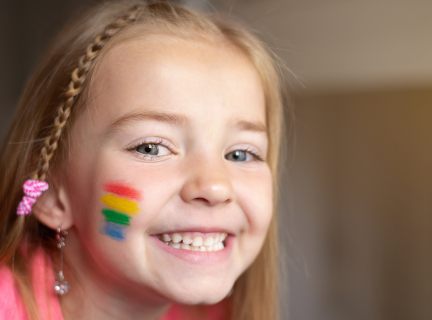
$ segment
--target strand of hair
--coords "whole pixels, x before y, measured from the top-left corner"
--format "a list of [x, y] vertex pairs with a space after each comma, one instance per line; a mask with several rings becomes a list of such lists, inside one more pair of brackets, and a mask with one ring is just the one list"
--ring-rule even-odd
[[45, 181], [47, 172], [49, 168], [49, 163], [52, 158], [58, 146], [58, 142], [65, 127], [71, 112], [71, 108], [77, 96], [81, 93], [88, 74], [94, 60], [98, 55], [100, 51], [111, 37], [118, 33], [122, 29], [135, 21], [138, 15], [139, 8], [135, 6], [127, 16], [119, 18], [113, 23], [107, 26], [102, 33], [98, 34], [94, 39], [92, 43], [87, 46], [86, 52], [78, 61], [78, 67], [74, 69], [71, 75], [71, 80], [68, 89], [65, 93], [65, 102], [59, 106], [57, 114], [54, 120], [54, 126], [51, 134], [45, 139], [44, 144], [41, 150], [41, 159], [37, 169], [33, 176], [33, 180]]

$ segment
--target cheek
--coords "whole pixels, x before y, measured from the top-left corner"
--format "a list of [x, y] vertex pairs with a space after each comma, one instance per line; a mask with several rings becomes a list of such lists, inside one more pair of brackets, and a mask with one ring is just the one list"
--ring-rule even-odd
[[240, 202], [240, 204], [243, 208], [249, 222], [249, 232], [254, 235], [259, 236], [265, 236], [273, 213], [273, 197], [272, 178], [269, 170], [264, 171], [256, 174], [253, 178], [249, 177], [243, 181]]
[[271, 174], [269, 169], [254, 173], [253, 175], [250, 174], [239, 180], [237, 198], [238, 203], [245, 215], [247, 220], [247, 224], [238, 237], [238, 244], [237, 261], [240, 271], [243, 271], [251, 265], [258, 255], [264, 243], [273, 213], [273, 187]]
[[[156, 169], [151, 166], [145, 166], [137, 161], [129, 161], [126, 166], [121, 157], [102, 155], [93, 159], [90, 164], [81, 162], [70, 165], [68, 175], [68, 189], [71, 201], [71, 207], [77, 236], [76, 240], [81, 254], [98, 262], [103, 270], [116, 270], [123, 274], [133, 271], [137, 274], [148, 273], [147, 266], [145, 262], [147, 258], [146, 245], [146, 229], [152, 225], [170, 194], [167, 181], [170, 177], [165, 170]], [[123, 266], [125, 261], [129, 262], [127, 267]]]
[[241, 245], [244, 251], [251, 255], [257, 255], [264, 241], [273, 213], [273, 196], [272, 179], [270, 170], [264, 170], [253, 175], [254, 176], [249, 175], [243, 179], [239, 185], [238, 200], [239, 204], [246, 216], [248, 222], [247, 227], [243, 232], [243, 237]]
[[137, 161], [129, 161], [126, 166], [120, 157], [111, 155], [107, 156], [101, 155], [92, 161], [93, 166], [87, 166], [82, 163], [71, 166], [69, 187], [72, 201], [72, 210], [77, 227], [93, 234], [95, 230], [115, 240], [123, 241], [126, 236], [137, 227], [146, 227], [155, 217], [155, 213], [159, 211], [169, 196], [168, 188], [170, 176], [166, 170], [155, 169], [151, 166], [145, 166]]

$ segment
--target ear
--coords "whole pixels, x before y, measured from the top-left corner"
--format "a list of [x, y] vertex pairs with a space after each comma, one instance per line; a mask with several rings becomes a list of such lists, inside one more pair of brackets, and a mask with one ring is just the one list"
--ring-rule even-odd
[[36, 216], [39, 221], [48, 227], [55, 230], [59, 227], [63, 230], [67, 230], [73, 225], [73, 221], [68, 194], [64, 186], [62, 185], [56, 186], [53, 182], [47, 191], [43, 192], [41, 196], [33, 206], [32, 211]]

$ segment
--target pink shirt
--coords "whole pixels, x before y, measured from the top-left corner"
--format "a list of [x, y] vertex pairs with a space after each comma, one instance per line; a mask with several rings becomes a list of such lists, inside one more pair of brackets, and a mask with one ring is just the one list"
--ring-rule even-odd
[[[35, 253], [32, 259], [30, 268], [36, 302], [42, 319], [57, 320], [63, 320], [62, 314], [58, 299], [53, 287], [55, 283], [54, 276], [52, 270], [52, 264], [43, 253], [42, 249], [38, 249]], [[27, 313], [12, 272], [8, 267], [4, 266], [0, 268], [0, 319], [21, 320], [28, 320]]]
[[[64, 320], [57, 295], [54, 291], [53, 287], [55, 282], [51, 261], [43, 253], [42, 249], [38, 249], [33, 256], [31, 263], [31, 276], [38, 309], [43, 320]], [[29, 320], [27, 313], [12, 272], [8, 267], [2, 266], [0, 269], [0, 319], [17, 320]], [[210, 320], [220, 320], [227, 319], [227, 300], [220, 303], [205, 308], [205, 319]], [[161, 320], [179, 320], [190, 319], [184, 314], [182, 306], [173, 304]]]

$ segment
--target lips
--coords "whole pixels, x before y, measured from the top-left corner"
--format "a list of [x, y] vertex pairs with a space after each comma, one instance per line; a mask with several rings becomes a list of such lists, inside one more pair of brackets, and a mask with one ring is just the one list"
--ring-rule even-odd
[[158, 234], [157, 236], [160, 241], [173, 248], [182, 250], [186, 250], [204, 252], [210, 252], [223, 250], [226, 247], [224, 242], [228, 234], [223, 232], [219, 233], [214, 232], [212, 233], [188, 232], [176, 232], [174, 233], [168, 233]]

